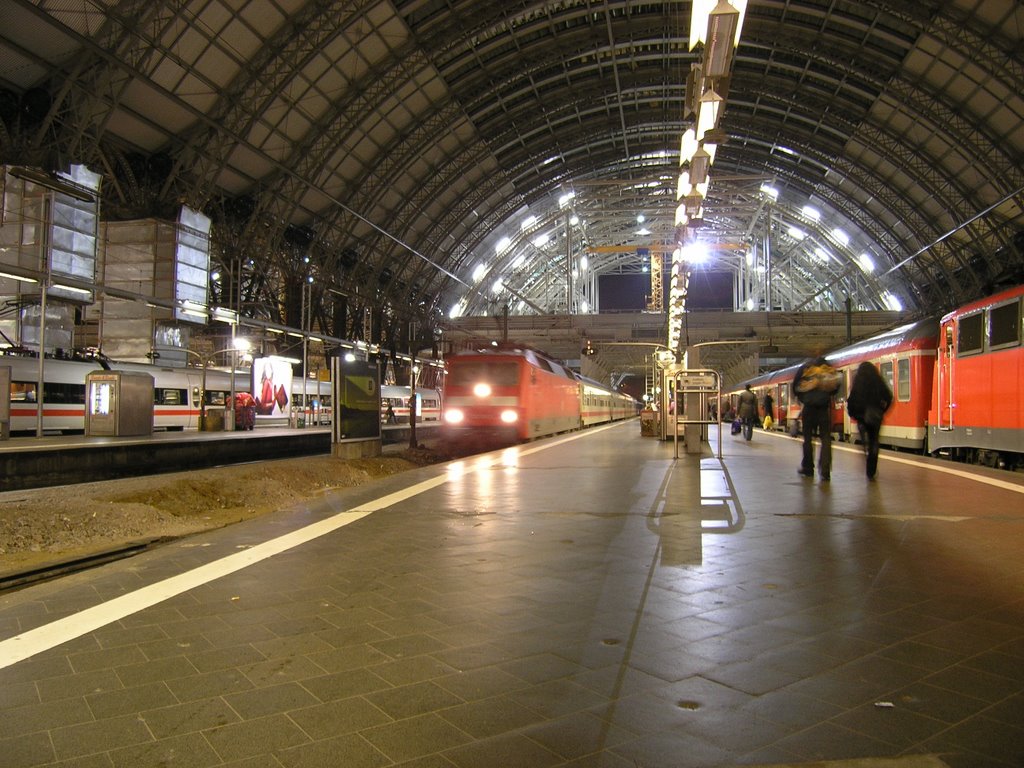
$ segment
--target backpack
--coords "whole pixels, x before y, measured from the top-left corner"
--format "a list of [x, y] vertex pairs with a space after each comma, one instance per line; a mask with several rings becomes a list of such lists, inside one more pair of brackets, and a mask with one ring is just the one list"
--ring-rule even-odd
[[808, 365], [804, 370], [802, 376], [795, 384], [798, 397], [803, 403], [815, 405], [826, 404], [839, 387], [840, 379], [838, 371], [825, 361]]

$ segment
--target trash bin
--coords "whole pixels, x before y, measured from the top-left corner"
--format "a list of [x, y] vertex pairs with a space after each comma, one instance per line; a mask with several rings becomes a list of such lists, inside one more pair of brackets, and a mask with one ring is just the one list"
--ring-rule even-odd
[[253, 430], [255, 424], [256, 406], [255, 399], [248, 393], [236, 393], [234, 405], [235, 419], [234, 430]]
[[640, 416], [641, 432], [641, 436], [660, 436], [660, 431], [661, 427], [659, 413], [649, 409], [641, 410]]

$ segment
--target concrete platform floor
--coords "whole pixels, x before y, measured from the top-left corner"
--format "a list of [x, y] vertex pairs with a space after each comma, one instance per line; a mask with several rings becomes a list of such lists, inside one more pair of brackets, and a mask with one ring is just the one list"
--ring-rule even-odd
[[0, 765], [111, 768], [118, 766], [311, 766], [703, 768], [707, 766], [800, 765], [875, 768], [991, 768], [1024, 765], [1024, 487], [1017, 477], [898, 454], [883, 457], [877, 482], [866, 481], [858, 450], [837, 445], [831, 483], [798, 477], [799, 443], [758, 431], [751, 442], [725, 435], [722, 461], [709, 454], [673, 459], [673, 444], [642, 437], [635, 421], [410, 472], [241, 525], [174, 543], [152, 553], [0, 597]]

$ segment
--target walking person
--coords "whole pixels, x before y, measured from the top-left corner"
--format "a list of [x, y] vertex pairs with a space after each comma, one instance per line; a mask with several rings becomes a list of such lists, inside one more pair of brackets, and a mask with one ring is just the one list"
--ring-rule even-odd
[[765, 415], [763, 425], [765, 430], [770, 430], [775, 422], [774, 415], [774, 401], [770, 392], [766, 392], [763, 399], [763, 407]]
[[818, 459], [818, 469], [821, 481], [830, 481], [831, 463], [831, 438], [832, 398], [839, 385], [839, 374], [822, 356], [810, 362], [806, 363], [799, 368], [794, 379], [794, 386], [797, 398], [802, 405], [801, 417], [803, 436], [803, 446], [802, 461], [799, 473], [808, 477], [814, 477], [814, 450], [813, 439], [816, 434], [820, 440], [820, 447]]
[[745, 387], [744, 391], [740, 393], [738, 400], [738, 416], [741, 420], [743, 436], [747, 441], [751, 440], [753, 431], [753, 426], [757, 416], [757, 398], [751, 389], [749, 382]]
[[847, 399], [847, 410], [851, 418], [857, 421], [861, 441], [867, 455], [866, 474], [869, 479], [874, 479], [877, 469], [879, 450], [879, 435], [885, 413], [891, 405], [893, 397], [892, 390], [874, 365], [869, 362], [862, 362], [856, 370]]

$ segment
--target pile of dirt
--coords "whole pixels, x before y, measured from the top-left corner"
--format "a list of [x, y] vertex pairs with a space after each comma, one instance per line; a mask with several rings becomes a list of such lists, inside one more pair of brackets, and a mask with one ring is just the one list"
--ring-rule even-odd
[[450, 459], [441, 451], [422, 448], [390, 453], [376, 458], [342, 459], [330, 456], [308, 457], [112, 481], [0, 493], [0, 573], [16, 573], [58, 561], [109, 550], [142, 541], [179, 537], [217, 528], [286, 508], [331, 489], [357, 486], [409, 469]]

